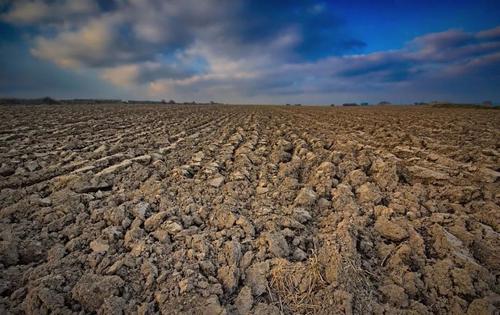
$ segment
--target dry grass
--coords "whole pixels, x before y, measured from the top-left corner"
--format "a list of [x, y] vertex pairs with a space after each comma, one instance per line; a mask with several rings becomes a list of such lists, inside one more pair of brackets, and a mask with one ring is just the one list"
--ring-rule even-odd
[[321, 309], [322, 306], [315, 295], [315, 294], [328, 285], [321, 273], [321, 267], [317, 256], [314, 252], [307, 262], [303, 263], [301, 262], [293, 263], [283, 259], [279, 260], [277, 264], [271, 271], [271, 286], [277, 296], [273, 299], [279, 299], [274, 303], [277, 303], [283, 313], [317, 314]]
[[[375, 275], [361, 268], [359, 259], [345, 253], [339, 256], [336, 283], [328, 283], [325, 279], [324, 268], [315, 251], [306, 262], [291, 262], [281, 259], [271, 271], [271, 287], [275, 295], [270, 295], [271, 299], [280, 309], [282, 313], [299, 314], [363, 314], [369, 312], [373, 298], [374, 287], [370, 276], [374, 279]], [[333, 304], [328, 305], [324, 299], [334, 300]], [[333, 251], [331, 255], [337, 255]]]
[[66, 188], [69, 184], [71, 182], [79, 178], [78, 175], [72, 174], [68, 174], [70, 175], [62, 175], [58, 176], [53, 179], [52, 178], [53, 185], [53, 189], [56, 190], [60, 190]]
[[353, 294], [355, 302], [352, 306], [353, 312], [361, 314], [368, 313], [371, 308], [370, 305], [373, 300], [373, 293], [375, 290], [373, 283], [370, 279], [370, 276], [375, 278], [375, 275], [372, 274], [367, 270], [362, 269], [358, 261], [348, 256], [342, 257], [342, 261], [339, 272], [340, 278], [340, 282], [345, 285], [349, 292]]

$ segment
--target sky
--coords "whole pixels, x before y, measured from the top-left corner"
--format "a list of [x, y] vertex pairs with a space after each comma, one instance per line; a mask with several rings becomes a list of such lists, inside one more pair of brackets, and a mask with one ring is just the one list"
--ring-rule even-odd
[[31, 97], [139, 99], [273, 104], [286, 103], [319, 104], [389, 101], [393, 103], [444, 101], [468, 103], [489, 100], [500, 104], [500, 0], [446, 0], [434, 1], [380, 0], [376, 1], [244, 0], [0, 0], [0, 97]]

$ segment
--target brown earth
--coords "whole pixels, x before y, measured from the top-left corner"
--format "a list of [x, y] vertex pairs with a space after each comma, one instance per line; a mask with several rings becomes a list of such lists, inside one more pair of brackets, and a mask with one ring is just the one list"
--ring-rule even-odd
[[0, 107], [0, 314], [65, 314], [69, 313], [128, 314], [367, 314], [495, 314], [500, 306], [500, 111], [489, 110], [394, 107], [354, 108], [304, 108], [249, 106], [86, 106]]

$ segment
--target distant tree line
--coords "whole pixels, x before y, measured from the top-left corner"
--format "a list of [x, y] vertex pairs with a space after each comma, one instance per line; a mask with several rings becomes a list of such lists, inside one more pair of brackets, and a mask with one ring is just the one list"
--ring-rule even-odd
[[62, 99], [58, 100], [50, 97], [44, 97], [42, 98], [0, 98], [0, 104], [5, 105], [46, 105], [69, 104], [102, 104], [123, 103], [123, 101], [119, 99]]
[[42, 98], [0, 98], [0, 105], [52, 105], [65, 104], [69, 105], [74, 104], [164, 104], [173, 105], [177, 104], [190, 105], [222, 105], [223, 103], [212, 101], [205, 103], [197, 103], [196, 101], [179, 103], [173, 100], [166, 101], [166, 100], [157, 101], [151, 100], [133, 100], [111, 99], [87, 98], [83, 99], [56, 99], [49, 97], [44, 97]]
[[45, 97], [41, 98], [35, 98], [31, 99], [23, 98], [0, 98], [0, 104], [5, 105], [28, 105], [55, 104], [59, 104], [61, 103], [57, 100], [53, 99], [49, 97]]
[[[110, 99], [91, 98], [71, 99], [56, 99], [49, 97], [44, 97], [42, 98], [0, 98], [0, 105], [38, 105], [77, 104], [155, 104], [178, 105], [225, 105], [223, 103], [212, 101], [203, 103], [194, 101], [190, 102], [177, 102], [172, 99], [168, 101], [164, 100], [159, 101], [147, 100], [132, 100]], [[416, 102], [412, 105], [422, 106], [427, 105], [435, 107], [465, 107], [500, 108], [500, 106], [495, 106], [492, 101], [487, 100], [479, 104], [473, 104], [457, 103], [442, 101], [434, 101], [429, 103], [425, 102]], [[346, 107], [361, 106], [369, 106], [367, 102], [356, 103], [344, 103], [340, 105]], [[376, 105], [393, 105], [388, 101], [381, 101]], [[286, 106], [303, 106], [299, 103], [293, 104], [287, 103]], [[330, 104], [331, 107], [335, 107], [335, 104]]]

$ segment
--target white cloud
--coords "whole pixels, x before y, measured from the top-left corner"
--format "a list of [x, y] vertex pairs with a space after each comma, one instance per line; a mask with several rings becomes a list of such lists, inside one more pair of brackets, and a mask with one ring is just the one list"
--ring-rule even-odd
[[8, 22], [14, 23], [25, 24], [37, 22], [42, 20], [50, 14], [50, 11], [48, 5], [41, 1], [29, 2], [22, 1], [15, 3], [12, 9], [9, 13], [2, 16], [2, 19]]
[[102, 78], [112, 83], [117, 86], [126, 87], [130, 86], [136, 83], [136, 81], [139, 75], [140, 69], [139, 65], [133, 64], [125, 65], [109, 68], [105, 68], [102, 72]]
[[[114, 24], [112, 19], [95, 19], [90, 21], [83, 27], [75, 31], [65, 31], [60, 33], [54, 38], [37, 37], [35, 41], [35, 48], [32, 49], [32, 53], [39, 58], [50, 60], [63, 67], [77, 68], [85, 64], [98, 64], [106, 60], [118, 57], [114, 53], [113, 49], [114, 39]], [[121, 52], [116, 52], [119, 56]]]

